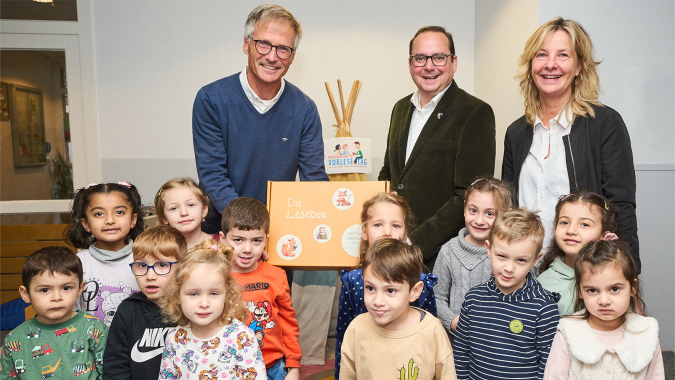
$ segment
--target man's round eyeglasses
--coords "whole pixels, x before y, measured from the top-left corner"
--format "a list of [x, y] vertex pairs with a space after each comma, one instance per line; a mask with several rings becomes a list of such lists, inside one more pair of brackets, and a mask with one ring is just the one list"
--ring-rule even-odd
[[257, 52], [262, 55], [266, 55], [271, 52], [272, 48], [276, 48], [276, 54], [278, 58], [283, 59], [289, 59], [293, 53], [295, 49], [284, 45], [273, 45], [269, 42], [264, 40], [253, 40], [255, 43], [255, 47]]
[[422, 67], [426, 65], [428, 59], [432, 59], [431, 60], [434, 66], [445, 66], [448, 61], [448, 57], [455, 56], [452, 54], [437, 54], [430, 56], [419, 54], [410, 56], [410, 58], [412, 65], [418, 67]]
[[151, 267], [157, 275], [166, 275], [170, 273], [173, 264], [177, 264], [179, 262], [158, 261], [153, 265], [149, 265], [144, 262], [134, 262], [128, 265], [131, 267], [132, 273], [136, 276], [145, 276]]

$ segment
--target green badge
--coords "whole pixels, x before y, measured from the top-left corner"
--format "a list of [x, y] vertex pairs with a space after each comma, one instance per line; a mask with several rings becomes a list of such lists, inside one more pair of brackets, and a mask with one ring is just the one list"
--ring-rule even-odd
[[521, 321], [517, 319], [515, 319], [510, 322], [509, 327], [512, 332], [518, 334], [522, 332], [523, 330], [523, 325]]

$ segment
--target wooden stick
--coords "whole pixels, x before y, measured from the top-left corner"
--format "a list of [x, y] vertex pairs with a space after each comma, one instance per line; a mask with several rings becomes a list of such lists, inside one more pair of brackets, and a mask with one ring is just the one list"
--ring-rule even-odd
[[343, 91], [340, 78], [337, 80], [339, 91], [340, 99], [341, 103], [342, 113], [343, 120], [346, 120], [346, 115], [347, 117], [346, 111], [343, 94]]
[[329, 82], [325, 82], [325, 84], [330, 101], [337, 121], [338, 121], [338, 125], [342, 124], [343, 122], [341, 118], [334, 99], [328, 83]]
[[357, 85], [357, 81], [356, 80], [353, 84], [347, 103], [347, 107], [346, 110], [348, 116], [351, 112], [353, 97], [355, 93]]
[[347, 123], [350, 124], [351, 124], [351, 120], [353, 113], [354, 107], [357, 99], [360, 92], [361, 87], [362, 83], [360, 80], [357, 80], [357, 85], [356, 92], [352, 101], [352, 105], [349, 116], [348, 117]]
[[351, 96], [351, 101], [349, 105], [349, 109], [347, 118], [345, 121], [345, 123], [349, 131], [348, 132], [351, 136], [351, 128], [350, 124], [351, 116], [353, 113], [353, 111], [358, 93], [358, 87], [360, 82], [361, 81], [357, 80], [354, 83], [354, 90], [352, 98]]
[[352, 91], [347, 108], [347, 111], [348, 115], [351, 115], [354, 105], [354, 98], [356, 94], [356, 91], [358, 87], [358, 80], [355, 80], [353, 84]]

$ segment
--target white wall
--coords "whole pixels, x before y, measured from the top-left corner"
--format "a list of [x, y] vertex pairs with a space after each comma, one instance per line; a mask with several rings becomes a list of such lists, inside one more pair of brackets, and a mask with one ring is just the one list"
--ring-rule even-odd
[[[138, 185], [144, 200], [151, 200], [159, 186], [172, 177], [180, 175], [196, 176], [191, 129], [191, 114], [194, 97], [201, 86], [242, 70], [247, 63], [243, 50], [243, 25], [248, 14], [257, 3], [197, 0], [188, 2], [149, 0], [93, 2], [93, 19], [96, 75], [103, 181], [128, 180]], [[311, 97], [317, 104], [323, 125], [324, 136], [335, 136], [334, 118], [324, 85], [327, 80], [337, 97], [337, 79], [341, 79], [348, 93], [354, 80], [360, 79], [363, 83], [352, 122], [355, 135], [372, 139], [375, 168], [371, 180], [377, 177], [384, 153], [391, 110], [397, 100], [413, 92], [415, 88], [407, 69], [408, 42], [420, 27], [435, 24], [447, 27], [454, 35], [459, 64], [456, 80], [467, 91], [474, 92], [474, 1], [324, 1], [296, 0], [282, 2], [303, 25], [304, 35], [295, 60], [286, 77]]]
[[581, 23], [592, 38], [597, 56], [604, 61], [598, 66], [602, 90], [601, 101], [618, 111], [622, 116], [632, 137], [633, 154], [636, 164], [675, 164], [674, 150], [675, 130], [673, 126], [673, 106], [675, 102], [675, 93], [673, 63], [675, 59], [675, 44], [673, 37], [675, 1], [669, 0], [629, 1], [625, 0], [567, 1], [539, 0], [539, 25], [556, 16], [573, 19]]
[[518, 84], [514, 78], [518, 67], [518, 59], [523, 50], [526, 41], [537, 27], [537, 0], [512, 0], [508, 1], [476, 0], [476, 6], [475, 69], [474, 73], [475, 83], [475, 96], [491, 105], [495, 114], [496, 128], [496, 154], [495, 177], [501, 177], [501, 168], [503, 153], [503, 143], [506, 130], [511, 123], [523, 115], [523, 101], [519, 93]]
[[539, 0], [538, 11], [538, 26], [556, 16], [573, 19], [581, 23], [592, 38], [598, 57], [604, 60], [598, 69], [604, 94], [600, 98], [602, 102], [617, 110], [622, 116], [629, 130], [636, 167], [638, 232], [641, 252], [643, 290], [649, 313], [659, 319], [661, 345], [663, 350], [673, 350], [675, 346], [675, 282], [673, 278], [674, 256], [675, 206], [673, 188], [675, 176], [675, 122], [673, 116], [675, 100], [675, 2], [671, 0], [628, 1], [624, 0], [569, 1]]

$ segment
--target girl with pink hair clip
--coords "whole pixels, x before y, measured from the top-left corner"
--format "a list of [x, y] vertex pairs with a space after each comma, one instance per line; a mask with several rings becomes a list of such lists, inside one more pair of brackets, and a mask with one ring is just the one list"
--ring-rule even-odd
[[119, 304], [126, 298], [139, 290], [135, 277], [129, 269], [129, 264], [133, 262], [132, 247], [133, 241], [143, 230], [143, 214], [141, 208], [141, 199], [136, 187], [125, 180], [125, 182], [100, 184], [92, 183], [77, 191], [74, 198], [71, 213], [71, 222], [66, 233], [66, 239], [72, 246], [84, 250], [78, 253], [83, 266], [85, 288], [75, 306], [75, 310], [82, 310], [99, 318], [109, 327]]

